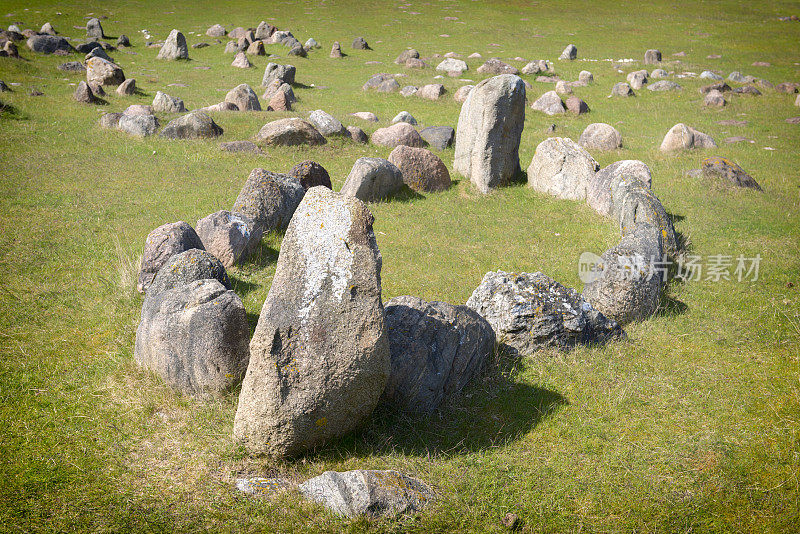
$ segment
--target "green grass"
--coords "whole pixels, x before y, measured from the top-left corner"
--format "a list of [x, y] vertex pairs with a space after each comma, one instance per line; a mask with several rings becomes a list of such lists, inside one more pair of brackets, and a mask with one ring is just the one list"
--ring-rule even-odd
[[[632, 99], [606, 99], [614, 82], [624, 80], [604, 58], [641, 58], [646, 48], [661, 48], [669, 71], [738, 70], [776, 82], [800, 80], [797, 54], [800, 24], [778, 22], [776, 17], [800, 12], [798, 2], [700, 2], [690, 6], [660, 2], [414, 2], [405, 12], [396, 5], [341, 1], [252, 4], [199, 0], [183, 6], [141, 1], [85, 3], [7, 0], [0, 9], [4, 22], [37, 29], [47, 20], [67, 36], [81, 37], [84, 17], [93, 9], [109, 35], [128, 34], [135, 47], [112, 54], [144, 94], [123, 98], [110, 93], [107, 107], [82, 106], [70, 98], [80, 76], [55, 70], [66, 58], [39, 56], [22, 49], [23, 61], [0, 58], [0, 79], [23, 84], [0, 98], [13, 104], [0, 117], [0, 531], [352, 531], [401, 532], [500, 531], [505, 512], [519, 513], [526, 531], [791, 532], [800, 524], [800, 227], [798, 157], [800, 130], [783, 119], [800, 114], [791, 96], [767, 91], [759, 98], [732, 98], [724, 110], [703, 110], [699, 80], [680, 80], [684, 92], [658, 95], [643, 89]], [[642, 159], [653, 170], [653, 188], [696, 254], [763, 256], [758, 282], [691, 282], [670, 285], [668, 306], [653, 319], [628, 327], [629, 341], [563, 353], [544, 351], [522, 361], [500, 361], [460, 397], [427, 419], [411, 419], [380, 408], [362, 429], [305, 458], [287, 462], [248, 458], [231, 437], [237, 394], [202, 403], [175, 393], [132, 361], [133, 341], [142, 299], [134, 290], [137, 261], [147, 232], [168, 221], [194, 221], [218, 209], [229, 209], [252, 167], [284, 172], [300, 160], [313, 159], [327, 168], [337, 190], [358, 156], [388, 156], [389, 149], [336, 140], [321, 148], [270, 148], [266, 156], [223, 154], [215, 141], [171, 142], [154, 137], [142, 140], [96, 127], [98, 114], [151, 100], [158, 89], [184, 99], [190, 110], [221, 101], [228, 90], [243, 81], [258, 89], [267, 57], [250, 58], [256, 68], [240, 72], [218, 45], [190, 51], [192, 62], [158, 62], [138, 31], [144, 27], [160, 40], [175, 26], [194, 44], [209, 25], [254, 26], [268, 18], [303, 41], [312, 36], [324, 46], [306, 59], [296, 59], [299, 102], [294, 113], [215, 114], [227, 140], [249, 139], [270, 119], [322, 109], [371, 133], [405, 108], [426, 125], [455, 125], [460, 107], [450, 96], [462, 82], [446, 77], [447, 95], [439, 102], [362, 92], [359, 88], [373, 72], [402, 72], [391, 61], [408, 45], [427, 55], [449, 52], [554, 60], [569, 41], [591, 62], [555, 62], [557, 73], [572, 81], [583, 68], [594, 73], [595, 84], [575, 91], [593, 109], [587, 116], [550, 118], [528, 111], [519, 153], [526, 168], [552, 122], [558, 135], [574, 138], [591, 122], [608, 122], [622, 131], [625, 148], [612, 154], [593, 154], [603, 166], [618, 159]], [[539, 270], [580, 291], [576, 259], [585, 249], [600, 253], [619, 240], [615, 226], [582, 204], [541, 196], [521, 184], [481, 196], [462, 178], [448, 192], [370, 206], [383, 259], [383, 299], [406, 294], [463, 304], [487, 270]], [[330, 470], [395, 468], [434, 484], [440, 499], [417, 519], [376, 522], [342, 520], [289, 494], [273, 501], [246, 499], [232, 488], [239, 473], [302, 479]], [[274, 273], [281, 235], [270, 235], [252, 262], [229, 272], [254, 325]], [[764, 193], [732, 190], [685, 175], [706, 153], [737, 160], [764, 188]], [[657, 149], [663, 136], [678, 121], [714, 136], [720, 148], [665, 157]], [[407, 72], [409, 84], [433, 83], [433, 68]], [[375, 125], [347, 116], [354, 111], [374, 111], [382, 121]], [[350, 51], [349, 43], [362, 34], [375, 50]], [[333, 40], [341, 41], [348, 58], [327, 58]], [[722, 138], [743, 134], [756, 142], [726, 145]], [[747, 119], [745, 127], [722, 127], [717, 120]], [[553, 86], [534, 82], [529, 101]], [[475, 59], [465, 77], [480, 80]], [[453, 151], [439, 154], [451, 169]], [[761, 59], [773, 67], [749, 67]], [[677, 65], [672, 53], [687, 52]], [[46, 94], [27, 96], [33, 86]]]

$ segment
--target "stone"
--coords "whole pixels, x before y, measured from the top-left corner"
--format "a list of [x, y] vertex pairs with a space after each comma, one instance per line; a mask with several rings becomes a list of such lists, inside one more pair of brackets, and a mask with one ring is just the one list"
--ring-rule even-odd
[[259, 40], [255, 40], [248, 46], [246, 50], [246, 54], [250, 55], [259, 56], [263, 56], [267, 54], [265, 50], [263, 41]]
[[351, 137], [352, 141], [362, 144], [367, 144], [369, 140], [368, 136], [361, 128], [354, 126], [348, 126], [347, 130]]
[[721, 179], [725, 182], [735, 186], [754, 189], [759, 191], [763, 191], [760, 185], [736, 163], [726, 158], [718, 157], [711, 157], [703, 160], [701, 168], [704, 177], [717, 180]]
[[576, 114], [582, 114], [587, 113], [591, 110], [583, 100], [576, 96], [570, 96], [566, 102], [566, 107], [569, 112]]
[[535, 75], [543, 71], [542, 70], [539, 61], [533, 61], [528, 63], [521, 69], [521, 73], [525, 75]]
[[56, 35], [57, 32], [54, 29], [54, 28], [50, 22], [46, 22], [41, 28], [38, 34]]
[[637, 179], [650, 188], [652, 180], [650, 168], [644, 162], [637, 160], [622, 160], [611, 164], [595, 173], [586, 188], [586, 195], [587, 205], [593, 209], [599, 214], [606, 217], [611, 217], [613, 212], [612, 185], [616, 179], [623, 175]]
[[364, 38], [362, 37], [356, 37], [353, 42], [352, 44], [352, 48], [355, 49], [369, 50], [370, 48], [368, 44]]
[[87, 21], [86, 27], [86, 36], [89, 38], [100, 39], [104, 38], [104, 32], [101, 24], [98, 18], [92, 18]]
[[445, 87], [441, 84], [429, 84], [423, 86], [416, 92], [416, 96], [426, 99], [431, 100], [438, 100], [445, 92]]
[[332, 471], [328, 471], [301, 484], [298, 488], [301, 494], [307, 499], [323, 505], [339, 515], [350, 518], [365, 516], [370, 519], [379, 519], [384, 518], [393, 519], [405, 515], [410, 516], [423, 510], [428, 503], [434, 500], [435, 495], [431, 488], [422, 482], [393, 470], [381, 471], [355, 470], [340, 473]]
[[291, 104], [297, 101], [292, 88], [290, 84], [283, 82], [279, 79], [271, 81], [267, 87], [262, 97], [263, 98], [269, 101], [279, 92], [284, 92], [287, 102]]
[[549, 115], [563, 114], [566, 110], [564, 104], [559, 95], [554, 91], [548, 91], [538, 98], [531, 106], [532, 109], [542, 112]]
[[476, 72], [483, 74], [488, 74], [499, 75], [503, 74], [518, 75], [520, 71], [496, 58], [491, 58], [478, 68]]
[[327, 137], [333, 135], [348, 135], [347, 131], [340, 121], [325, 111], [317, 109], [309, 114], [309, 121], [323, 136]]
[[472, 85], [464, 85], [458, 89], [455, 93], [453, 98], [457, 102], [461, 103], [465, 102], [471, 90], [476, 86]]
[[780, 93], [784, 93], [791, 94], [798, 93], [798, 90], [800, 90], [800, 84], [792, 82], [783, 82], [775, 86], [775, 90]]
[[257, 40], [266, 40], [273, 36], [277, 29], [276, 27], [270, 24], [265, 21], [261, 21], [257, 27], [254, 33], [254, 38]]
[[154, 111], [152, 106], [148, 105], [134, 104], [129, 106], [123, 111], [126, 116], [143, 115], [153, 115]]
[[378, 92], [387, 93], [399, 91], [400, 87], [399, 83], [393, 79], [387, 79], [382, 82], [376, 89]]
[[662, 55], [660, 51], [656, 49], [650, 49], [645, 52], [644, 59], [644, 65], [656, 65], [660, 64], [662, 59]]
[[357, 112], [350, 115], [366, 121], [373, 122], [378, 122], [378, 117], [374, 113], [370, 112]]
[[660, 79], [665, 78], [669, 76], [669, 74], [666, 70], [658, 68], [659, 69], [655, 69], [650, 73], [650, 77], [657, 79]]
[[721, 93], [727, 92], [731, 92], [731, 87], [727, 83], [723, 82], [717, 82], [701, 87], [699, 90], [701, 94], [707, 94], [712, 91], [717, 91]]
[[669, 130], [662, 142], [660, 149], [663, 152], [670, 152], [683, 149], [702, 148], [713, 148], [717, 145], [711, 137], [688, 126], [682, 123], [678, 123]]
[[385, 314], [391, 357], [391, 371], [383, 396], [385, 402], [415, 414], [427, 415], [436, 410], [443, 401], [459, 393], [481, 370], [494, 355], [496, 342], [494, 331], [487, 321], [473, 310], [465, 306], [455, 306], [442, 302], [427, 302], [414, 296], [401, 296], [392, 299], [386, 303]]
[[[250, 141], [234, 141], [230, 142], [224, 142], [219, 145], [221, 150], [236, 153], [247, 153], [264, 154], [264, 152], [254, 143]], [[210, 108], [203, 108], [207, 110]]]
[[623, 96], [621, 97], [636, 96], [628, 83], [618, 82], [613, 87], [610, 96]]
[[236, 489], [244, 493], [258, 497], [263, 497], [270, 498], [291, 490], [296, 489], [296, 485], [285, 479], [281, 478], [271, 478], [256, 477], [252, 478], [240, 478], [236, 479]]
[[296, 68], [292, 65], [281, 65], [273, 63], [268, 63], [263, 76], [261, 86], [268, 86], [275, 80], [279, 80], [283, 83], [291, 85], [295, 83]]
[[231, 283], [224, 266], [216, 256], [205, 250], [194, 248], [172, 255], [164, 265], [160, 268], [151, 285], [146, 288], [147, 297], [151, 297], [178, 287], [198, 280], [211, 279], [217, 280], [226, 289], [231, 289]]
[[474, 53], [473, 53], [468, 56], [468, 59], [481, 59], [482, 57], [482, 55], [480, 53], [476, 52]]
[[626, 78], [632, 89], [638, 90], [648, 83], [648, 72], [645, 70], [640, 70], [629, 73]]
[[729, 75], [727, 79], [732, 82], [739, 83], [746, 83], [747, 79], [741, 72], [737, 71], [732, 71]]
[[705, 70], [707, 71], [700, 72], [702, 73], [698, 76], [702, 79], [709, 79], [717, 81], [722, 81], [725, 79], [720, 75], [711, 71]]
[[78, 85], [74, 94], [74, 99], [79, 102], [84, 103], [92, 104], [98, 102], [98, 100], [87, 83], [82, 80]]
[[446, 126], [433, 126], [424, 128], [419, 132], [421, 137], [431, 146], [439, 150], [444, 150], [453, 145], [455, 138], [455, 131], [452, 127]]
[[560, 56], [559, 55], [559, 60], [575, 60], [577, 57], [577, 47], [573, 44], [569, 44], [562, 52]]
[[243, 83], [228, 92], [225, 97], [224, 101], [233, 103], [238, 107], [240, 111], [262, 111], [258, 97], [251, 87], [247, 84]]
[[451, 180], [447, 168], [440, 158], [425, 148], [416, 148], [400, 145], [395, 148], [389, 155], [388, 161], [395, 165], [402, 173], [403, 182], [415, 191], [428, 192], [437, 192], [446, 190], [451, 186]]
[[303, 46], [303, 48], [307, 51], [313, 50], [314, 49], [321, 48], [321, 45], [313, 38], [309, 38]]
[[183, 101], [179, 98], [170, 96], [158, 90], [153, 101], [152, 107], [153, 111], [158, 112], [172, 113], [185, 112], [186, 110]]
[[468, 65], [463, 60], [451, 58], [447, 58], [438, 64], [436, 68], [437, 71], [449, 73], [456, 73], [460, 76], [464, 72], [469, 70]]
[[249, 356], [249, 329], [245, 309], [239, 297], [215, 279], [200, 279], [145, 298], [135, 340], [134, 357], [139, 365], [156, 373], [173, 388], [190, 395], [207, 396], [228, 391], [241, 380], [247, 367]]
[[206, 251], [216, 257], [225, 268], [229, 268], [243, 261], [253, 252], [260, 242], [262, 237], [262, 229], [256, 226], [255, 222], [244, 214], [222, 210], [211, 214], [197, 221], [196, 232], [202, 241]]
[[377, 90], [384, 82], [388, 82], [394, 80], [393, 76], [389, 74], [384, 73], [380, 73], [372, 76], [370, 78], [362, 87], [362, 90], [366, 91], [372, 89]]
[[648, 90], [656, 92], [669, 91], [678, 91], [683, 90], [681, 86], [675, 82], [670, 80], [662, 80], [648, 85]]
[[176, 29], [173, 29], [160, 49], [156, 59], [178, 60], [183, 59], [189, 60], [188, 48], [184, 35]]
[[555, 89], [556, 93], [560, 95], [571, 95], [573, 92], [571, 87], [564, 80], [559, 80], [556, 84]]
[[287, 227], [297, 207], [303, 199], [305, 191], [298, 181], [287, 175], [271, 172], [257, 167], [250, 174], [235, 202], [231, 211], [235, 213], [244, 215], [253, 221], [255, 231], [266, 233], [275, 230], [281, 230]]
[[7, 41], [2, 45], [2, 49], [0, 55], [1, 56], [5, 53], [8, 57], [15, 58], [19, 58], [19, 53], [18, 48], [14, 42], [11, 41]]
[[245, 53], [240, 51], [236, 55], [231, 65], [231, 66], [239, 68], [249, 68], [253, 66]]
[[386, 199], [401, 189], [404, 185], [402, 173], [395, 165], [388, 161], [380, 158], [362, 157], [355, 162], [341, 190], [341, 195], [357, 198], [365, 202], [373, 202]]
[[267, 146], [274, 145], [290, 146], [307, 145], [321, 145], [326, 143], [325, 137], [309, 123], [299, 118], [284, 118], [265, 124], [260, 130], [256, 136], [256, 142]]
[[231, 39], [237, 40], [244, 36], [248, 33], [248, 30], [242, 27], [236, 27], [228, 33], [228, 37]]
[[125, 133], [139, 137], [144, 137], [155, 134], [159, 125], [157, 118], [153, 115], [129, 115], [124, 112], [117, 122], [117, 128]]
[[614, 339], [624, 338], [625, 334], [619, 324], [607, 318], [588, 303], [573, 289], [565, 287], [540, 272], [528, 273], [509, 273], [498, 271], [488, 272], [467, 301], [467, 305], [487, 320], [495, 332], [499, 344], [510, 348], [524, 356], [529, 356], [539, 349], [550, 347], [569, 349], [578, 344], [602, 344]]
[[418, 89], [418, 87], [414, 86], [404, 86], [400, 91], [401, 96], [405, 97], [409, 97], [412, 96], [417, 93]]
[[[204, 249], [203, 243], [193, 228], [183, 221], [161, 225], [151, 232], [146, 239], [138, 277], [137, 291], [145, 293], [153, 282], [160, 269], [167, 264], [171, 257], [191, 249]], [[133, 117], [143, 117], [139, 115]]]
[[[268, 105], [268, 110], [277, 111], [292, 111], [292, 103], [288, 96], [288, 93], [287, 93], [278, 89], [270, 99]], [[282, 85], [288, 85], [287, 83]]]
[[250, 363], [243, 382], [234, 423], [234, 437], [252, 454], [268, 454], [274, 457], [294, 456], [319, 446], [356, 428], [373, 412], [384, 389], [390, 370], [390, 356], [381, 298], [380, 270], [382, 261], [372, 228], [373, 217], [364, 203], [321, 187], [314, 187], [307, 192], [290, 223], [282, 243], [270, 291], [263, 306], [250, 346]]
[[569, 138], [554, 137], [541, 142], [538, 146], [527, 171], [528, 185], [537, 191], [559, 198], [574, 200], [585, 200], [587, 187], [599, 166], [587, 151]]
[[332, 190], [332, 183], [328, 172], [323, 166], [316, 162], [310, 160], [306, 160], [294, 166], [288, 173], [289, 176], [299, 182], [302, 187], [306, 191], [312, 187], [322, 186]]
[[738, 87], [732, 90], [733, 94], [741, 95], [756, 96], [760, 96], [761, 93], [756, 87], [748, 85], [749, 86]]
[[135, 94], [136, 90], [135, 79], [130, 78], [127, 79], [118, 86], [116, 90], [116, 93], [121, 96], [130, 96]]
[[215, 24], [210, 27], [206, 30], [206, 35], [212, 37], [224, 37], [227, 33], [225, 29], [221, 24]]
[[124, 115], [121, 113], [104, 113], [100, 118], [98, 122], [100, 127], [108, 129], [118, 129], [120, 119]]
[[639, 225], [649, 225], [656, 229], [654, 235], [658, 241], [652, 244], [657, 245], [660, 252], [660, 257], [670, 257], [675, 258], [678, 251], [677, 240], [671, 219], [662, 204], [653, 193], [649, 186], [634, 176], [623, 174], [617, 174], [611, 181], [610, 188], [612, 201], [611, 210], [611, 217], [617, 221], [622, 237], [636, 232]]
[[67, 40], [63, 37], [47, 35], [37, 35], [27, 39], [26, 44], [30, 51], [47, 54], [53, 54], [58, 52], [69, 53], [73, 52], [73, 48]]
[[388, 127], [378, 129], [371, 135], [371, 142], [377, 145], [391, 147], [402, 145], [419, 148], [424, 147], [424, 141], [413, 126], [405, 122], [399, 122]]
[[586, 127], [579, 138], [578, 144], [589, 150], [604, 150], [602, 151], [614, 150], [622, 148], [622, 138], [621, 133], [612, 126], [604, 123], [594, 123]]
[[239, 111], [238, 106], [233, 103], [224, 101], [219, 103], [201, 108], [198, 110], [207, 113], [214, 113], [232, 111]]
[[229, 41], [226, 45], [224, 52], [226, 54], [236, 54], [244, 51], [239, 47], [238, 42], [234, 41]]
[[161, 137], [169, 139], [196, 139], [217, 137], [223, 134], [223, 129], [214, 122], [212, 118], [202, 111], [194, 111], [172, 120], [164, 127], [160, 134]]
[[93, 57], [99, 57], [104, 59], [110, 62], [113, 62], [111, 58], [105, 51], [102, 47], [99, 46], [94, 48], [88, 53], [86, 55], [84, 59], [87, 61]]
[[502, 524], [507, 530], [514, 531], [519, 530], [522, 526], [523, 523], [521, 519], [518, 515], [511, 512], [507, 512], [504, 516], [502, 520]]
[[704, 98], [703, 105], [707, 107], [724, 107], [727, 103], [722, 93], [718, 91], [714, 90], [706, 94]]
[[487, 193], [494, 188], [506, 185], [515, 179], [520, 174], [519, 155], [519, 146], [525, 118], [525, 86], [521, 78], [514, 75], [506, 74], [483, 80], [470, 92], [461, 109], [457, 126], [453, 170], [470, 180], [480, 192]]
[[579, 74], [578, 81], [587, 85], [593, 83], [593, 76], [591, 72], [583, 70]]
[[307, 52], [305, 49], [302, 45], [298, 44], [292, 48], [291, 49], [288, 53], [289, 56], [306, 57], [307, 57]]
[[406, 61], [405, 67], [408, 68], [423, 69], [427, 67], [427, 65], [424, 61], [419, 59], [412, 58]]
[[339, 42], [334, 42], [330, 53], [330, 57], [333, 58], [342, 58], [343, 54], [341, 50], [341, 46]]
[[394, 61], [395, 64], [400, 65], [405, 65], [408, 59], [419, 59], [420, 55], [418, 51], [412, 48], [413, 49], [408, 49], [403, 51]]

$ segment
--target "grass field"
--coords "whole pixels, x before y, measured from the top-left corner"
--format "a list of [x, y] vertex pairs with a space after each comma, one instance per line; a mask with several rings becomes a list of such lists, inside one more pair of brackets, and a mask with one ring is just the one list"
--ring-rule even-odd
[[[336, 0], [252, 3], [196, 1], [189, 3], [5, 0], [0, 8], [1, 23], [36, 29], [49, 20], [62, 35], [82, 38], [86, 15], [102, 16], [106, 35], [128, 34], [134, 48], [111, 54], [143, 92], [133, 97], [107, 96], [107, 106], [80, 105], [71, 98], [80, 76], [55, 70], [66, 58], [36, 55], [21, 46], [22, 61], [0, 57], [0, 80], [22, 84], [0, 98], [13, 106], [0, 115], [0, 531], [175, 531], [474, 532], [501, 531], [505, 512], [518, 513], [527, 532], [796, 532], [800, 523], [800, 128], [783, 120], [800, 114], [792, 96], [765, 89], [760, 97], [733, 97], [723, 110], [704, 109], [697, 79], [679, 79], [683, 92], [666, 94], [641, 90], [632, 99], [606, 99], [614, 82], [625, 80], [605, 59], [635, 58], [624, 71], [639, 69], [645, 48], [660, 48], [669, 71], [739, 70], [774, 82], [800, 81], [800, 22], [778, 22], [778, 17], [800, 13], [799, 2], [545, 2], [441, 1], [374, 4]], [[360, 91], [371, 73], [405, 71], [391, 62], [408, 45], [424, 55], [480, 52], [484, 57], [550, 59], [563, 79], [574, 80], [581, 69], [593, 72], [595, 84], [575, 91], [593, 110], [587, 115], [550, 118], [528, 109], [519, 155], [525, 169], [552, 122], [558, 135], [576, 139], [590, 122], [608, 122], [623, 133], [624, 149], [594, 156], [603, 166], [620, 159], [641, 159], [653, 169], [653, 187], [695, 255], [762, 256], [758, 281], [693, 281], [671, 284], [663, 310], [646, 322], [626, 327], [630, 340], [601, 347], [581, 347], [567, 353], [544, 351], [521, 361], [499, 361], [458, 399], [424, 420], [379, 409], [363, 429], [303, 458], [287, 462], [247, 457], [231, 438], [238, 392], [205, 403], [177, 394], [133, 363], [133, 341], [142, 300], [135, 290], [136, 270], [146, 234], [161, 224], [181, 220], [190, 222], [231, 205], [252, 168], [284, 172], [306, 158], [322, 163], [338, 189], [358, 156], [388, 157], [389, 149], [337, 140], [315, 148], [270, 148], [266, 156], [223, 154], [218, 142], [251, 138], [266, 121], [322, 109], [370, 133], [405, 109], [425, 125], [456, 125], [460, 107], [451, 96], [463, 82], [445, 77], [448, 94], [437, 102]], [[576, 260], [583, 251], [601, 252], [618, 241], [617, 229], [582, 203], [555, 200], [519, 184], [484, 196], [455, 174], [456, 184], [447, 192], [370, 205], [383, 258], [383, 300], [405, 294], [463, 304], [488, 270], [538, 270], [580, 291]], [[266, 47], [298, 68], [295, 113], [221, 113], [213, 117], [226, 131], [219, 141], [140, 140], [96, 126], [100, 113], [151, 101], [157, 89], [182, 98], [190, 109], [220, 102], [228, 90], [245, 81], [258, 90], [267, 57], [251, 57], [253, 70], [233, 69], [223, 44], [190, 51], [190, 62], [162, 62], [144, 45], [143, 28], [160, 40], [176, 27], [196, 44], [210, 25], [255, 27], [262, 19], [323, 45], [308, 58], [287, 60], [282, 45]], [[393, 521], [343, 520], [288, 493], [270, 502], [238, 495], [232, 481], [241, 474], [305, 479], [324, 470], [397, 469], [433, 484], [440, 498], [418, 518]], [[273, 276], [281, 235], [269, 235], [252, 262], [228, 271], [254, 325]], [[733, 190], [684, 174], [709, 154], [733, 158], [763, 186], [764, 192]], [[720, 148], [666, 156], [657, 151], [665, 132], [678, 121], [714, 136]], [[434, 70], [408, 71], [400, 85], [433, 83]], [[579, 61], [554, 61], [570, 41], [578, 46]], [[368, 124], [347, 114], [372, 110], [382, 121]], [[341, 41], [346, 59], [327, 58], [333, 40]], [[530, 102], [553, 86], [531, 81]], [[351, 50], [349, 44], [361, 34], [374, 50]], [[480, 60], [470, 60], [465, 77], [478, 81]], [[755, 143], [723, 144], [733, 135], [749, 136]], [[747, 120], [746, 127], [718, 125], [722, 119]], [[439, 154], [452, 171], [453, 150]], [[754, 61], [769, 61], [772, 67], [750, 67]]]

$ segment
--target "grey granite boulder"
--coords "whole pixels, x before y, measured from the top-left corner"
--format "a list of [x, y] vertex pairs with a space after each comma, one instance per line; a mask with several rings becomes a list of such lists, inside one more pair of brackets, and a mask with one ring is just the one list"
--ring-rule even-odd
[[617, 82], [612, 88], [611, 95], [612, 97], [617, 96], [626, 97], [635, 95], [629, 84], [624, 82]]
[[362, 37], [356, 37], [353, 42], [352, 44], [352, 48], [355, 49], [359, 49], [366, 50], [370, 49], [370, 48], [366, 40]]
[[265, 21], [261, 21], [257, 27], [254, 33], [254, 38], [257, 40], [266, 40], [272, 37], [272, 35], [276, 32], [277, 28], [270, 24]]
[[179, 98], [170, 96], [160, 91], [157, 91], [152, 104], [153, 111], [157, 112], [174, 113], [186, 111], [183, 100]]
[[582, 133], [578, 142], [581, 146], [589, 150], [598, 150], [605, 151], [614, 150], [622, 148], [622, 137], [619, 131], [611, 125], [603, 123], [594, 123], [587, 126]]
[[295, 83], [296, 68], [292, 65], [284, 65], [272, 63], [268, 63], [263, 76], [261, 85], [267, 87], [275, 80], [279, 80], [283, 83], [291, 85]]
[[215, 24], [210, 27], [206, 30], [206, 35], [212, 37], [224, 37], [227, 33], [225, 29], [221, 24]]
[[612, 216], [612, 206], [611, 185], [615, 178], [624, 175], [636, 178], [644, 183], [647, 187], [651, 187], [651, 173], [649, 168], [644, 162], [637, 160], [622, 160], [611, 164], [595, 173], [589, 182], [586, 192], [587, 204], [599, 214], [608, 217]]
[[481, 74], [504, 75], [502, 74], [513, 75], [518, 75], [519, 73], [518, 69], [507, 64], [496, 58], [491, 58], [479, 67], [477, 68], [477, 72]]
[[254, 222], [254, 231], [267, 232], [286, 228], [290, 221], [297, 207], [302, 200], [305, 192], [299, 182], [286, 175], [272, 172], [257, 167], [250, 174], [235, 202], [232, 211], [244, 215]]
[[167, 261], [159, 270], [150, 286], [146, 289], [146, 295], [151, 296], [172, 289], [181, 285], [204, 279], [214, 279], [218, 281], [227, 289], [232, 289], [230, 280], [224, 266], [219, 259], [207, 251], [202, 249], [193, 248], [173, 255]]
[[117, 122], [117, 129], [130, 135], [138, 137], [145, 137], [155, 134], [159, 126], [159, 122], [155, 116], [151, 114], [142, 114], [130, 115], [123, 112]]
[[629, 73], [626, 78], [632, 89], [638, 90], [648, 83], [648, 70], [637, 70]]
[[384, 389], [390, 370], [390, 356], [381, 297], [381, 257], [372, 228], [373, 218], [365, 204], [322, 187], [314, 187], [307, 192], [290, 223], [282, 243], [275, 274], [250, 345], [250, 363], [242, 387], [234, 423], [234, 437], [252, 454], [267, 454], [277, 457], [293, 456], [322, 445], [331, 439], [346, 434], [362, 423], [374, 410]]
[[441, 84], [428, 84], [419, 88], [419, 90], [415, 94], [415, 96], [429, 100], [438, 100], [445, 92], [445, 87]]
[[401, 296], [386, 302], [385, 313], [391, 356], [391, 372], [384, 393], [385, 401], [412, 413], [425, 414], [433, 412], [444, 400], [460, 392], [494, 355], [496, 341], [494, 331], [487, 321], [473, 310], [465, 306], [455, 306], [442, 302], [427, 302], [417, 297]]
[[214, 255], [224, 267], [229, 268], [247, 258], [260, 243], [262, 235], [262, 231], [253, 220], [241, 213], [233, 213], [226, 210], [222, 210], [211, 214], [197, 221], [196, 231], [203, 243], [206, 251]]
[[204, 249], [203, 243], [192, 227], [185, 222], [179, 220], [178, 222], [165, 224], [152, 231], [146, 238], [138, 278], [137, 290], [142, 293], [146, 292], [159, 271], [169, 260], [172, 256], [191, 249]]
[[211, 117], [201, 111], [194, 111], [172, 120], [166, 125], [160, 133], [161, 137], [169, 139], [196, 139], [217, 137], [223, 134], [223, 129], [216, 124]]
[[225, 97], [225, 101], [235, 104], [240, 111], [261, 111], [262, 109], [257, 95], [249, 85], [243, 83], [228, 92]]
[[319, 109], [309, 113], [309, 121], [323, 136], [327, 137], [333, 135], [348, 135], [347, 131], [340, 121], [325, 111]]
[[453, 170], [470, 180], [481, 193], [488, 193], [491, 189], [505, 185], [514, 180], [520, 172], [519, 155], [519, 146], [525, 118], [525, 86], [521, 78], [515, 75], [505, 74], [484, 80], [475, 86], [469, 94], [461, 109], [457, 126]]
[[403, 51], [393, 62], [397, 65], [405, 65], [409, 59], [420, 59], [420, 54], [418, 50], [412, 48]]
[[443, 150], [453, 145], [455, 137], [455, 131], [452, 127], [446, 126], [432, 126], [421, 129], [420, 131], [420, 135], [430, 146], [439, 150]]
[[631, 174], [619, 174], [612, 179], [610, 186], [611, 194], [611, 217], [615, 219], [619, 226], [620, 232], [623, 237], [636, 232], [638, 226], [644, 224], [655, 228], [662, 257], [676, 258], [678, 251], [678, 244], [672, 221], [662, 204], [652, 191], [649, 186]]
[[326, 139], [313, 125], [299, 118], [285, 118], [267, 123], [260, 129], [255, 138], [256, 142], [267, 146], [274, 145], [290, 146], [305, 145], [321, 145], [326, 143]]
[[98, 18], [92, 18], [87, 21], [86, 27], [86, 37], [96, 39], [100, 39], [104, 38], [104, 32], [101, 24]]
[[366, 202], [376, 201], [386, 199], [401, 189], [404, 185], [402, 173], [395, 165], [388, 161], [380, 158], [362, 157], [355, 162], [340, 192], [343, 196], [353, 197]]
[[714, 148], [717, 146], [713, 139], [708, 135], [698, 131], [682, 123], [678, 123], [669, 130], [665, 136], [660, 147], [661, 152], [673, 152], [679, 150], [686, 150], [696, 148]]
[[176, 29], [173, 29], [160, 49], [157, 55], [158, 59], [176, 60], [183, 59], [189, 59], [188, 47], [184, 35]]
[[591, 179], [599, 168], [598, 164], [587, 151], [569, 138], [556, 137], [547, 139], [539, 144], [527, 170], [528, 185], [537, 191], [563, 199], [582, 200], [586, 199], [586, 189]]
[[392, 120], [392, 125], [400, 122], [404, 122], [413, 125], [417, 125], [417, 121], [409, 112], [405, 111], [400, 111]]
[[559, 60], [575, 60], [577, 57], [577, 47], [573, 44], [569, 44], [562, 52], [560, 56], [559, 55]]
[[76, 88], [73, 96], [76, 101], [83, 103], [93, 104], [98, 102], [98, 100], [87, 83], [83, 81], [81, 81]]
[[93, 89], [101, 86], [118, 85], [125, 81], [125, 76], [121, 67], [110, 61], [99, 57], [92, 57], [86, 63], [86, 76], [87, 82]]
[[128, 78], [117, 87], [116, 93], [121, 96], [130, 96], [136, 94], [136, 81], [132, 78]]
[[459, 76], [469, 69], [467, 65], [463, 60], [452, 58], [447, 58], [441, 62], [437, 66], [435, 70], [448, 73], [457, 73]]
[[671, 91], [678, 91], [683, 90], [681, 86], [675, 82], [670, 80], [660, 80], [656, 82], [648, 85], [648, 90], [656, 92]]
[[388, 127], [380, 128], [373, 133], [371, 139], [372, 143], [380, 146], [395, 147], [400, 145], [404, 145], [419, 148], [424, 147], [424, 141], [415, 128], [411, 125], [405, 122], [398, 122]]
[[548, 91], [538, 98], [531, 106], [532, 109], [542, 112], [549, 115], [563, 114], [566, 110], [565, 105], [556, 91]]
[[306, 160], [294, 166], [287, 174], [297, 181], [306, 191], [312, 187], [323, 186], [332, 189], [332, 183], [328, 172], [322, 165], [314, 161]]
[[662, 55], [660, 51], [656, 49], [649, 49], [645, 51], [644, 60], [644, 65], [659, 65], [662, 59]]

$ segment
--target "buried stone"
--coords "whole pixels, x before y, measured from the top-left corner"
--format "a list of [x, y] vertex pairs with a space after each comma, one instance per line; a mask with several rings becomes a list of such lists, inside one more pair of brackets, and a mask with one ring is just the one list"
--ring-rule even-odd
[[174, 119], [167, 124], [161, 132], [159, 136], [170, 139], [196, 139], [217, 137], [223, 134], [223, 129], [214, 122], [212, 118], [202, 111], [195, 111], [185, 115]]
[[739, 187], [755, 189], [759, 191], [763, 190], [759, 184], [737, 164], [725, 158], [719, 157], [711, 157], [703, 160], [701, 169], [704, 177], [720, 180], [721, 179], [726, 183]]

